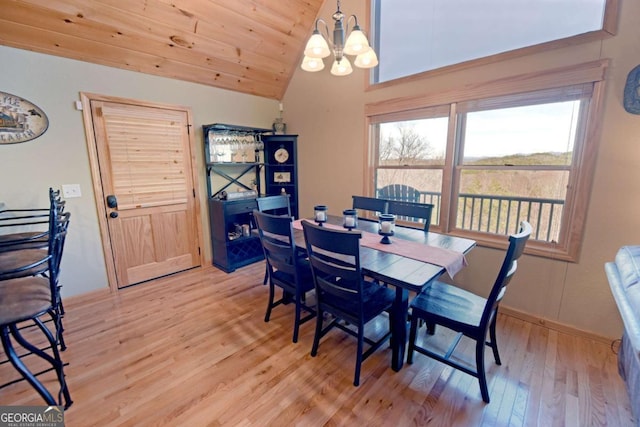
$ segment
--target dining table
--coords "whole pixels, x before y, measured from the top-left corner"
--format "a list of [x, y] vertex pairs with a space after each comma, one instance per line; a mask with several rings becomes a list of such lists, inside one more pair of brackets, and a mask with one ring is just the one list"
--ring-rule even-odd
[[[358, 219], [355, 231], [360, 231], [363, 235], [360, 248], [360, 262], [363, 275], [379, 282], [395, 288], [395, 300], [393, 306], [396, 321], [392, 326], [391, 342], [392, 354], [392, 369], [397, 372], [402, 368], [407, 341], [407, 326], [410, 292], [420, 293], [433, 281], [444, 274], [454, 275], [466, 265], [465, 256], [477, 243], [473, 240], [400, 225], [396, 225], [390, 244], [376, 244], [381, 238], [378, 234], [379, 225], [376, 220]], [[306, 247], [300, 219], [294, 223], [294, 239], [300, 248]], [[342, 228], [342, 216], [327, 215], [326, 227]], [[441, 260], [451, 255], [455, 260], [451, 266]], [[309, 222], [315, 223], [313, 219], [308, 219]]]

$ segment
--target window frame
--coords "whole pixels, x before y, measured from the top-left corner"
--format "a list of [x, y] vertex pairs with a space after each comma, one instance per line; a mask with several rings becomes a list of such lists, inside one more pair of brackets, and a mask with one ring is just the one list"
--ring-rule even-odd
[[366, 130], [369, 149], [367, 163], [368, 167], [364, 194], [375, 196], [375, 179], [378, 162], [377, 126], [371, 126], [378, 123], [424, 118], [430, 112], [448, 110], [449, 123], [442, 184], [440, 218], [433, 228], [440, 232], [475, 239], [479, 245], [497, 248], [506, 248], [504, 236], [456, 228], [457, 206], [452, 206], [452, 201], [457, 202], [461, 169], [458, 160], [461, 155], [456, 138], [458, 127], [458, 114], [484, 102], [488, 107], [494, 99], [512, 97], [515, 103], [541, 95], [562, 98], [562, 93], [587, 88], [591, 95], [587, 107], [580, 113], [585, 115], [586, 123], [582, 131], [582, 141], [578, 141], [574, 149], [568, 188], [563, 209], [562, 227], [558, 242], [531, 241], [527, 246], [527, 253], [555, 259], [577, 262], [583, 238], [599, 140], [605, 76], [609, 61], [605, 59], [546, 71], [519, 75], [453, 89], [437, 93], [428, 93], [370, 103], [365, 106]]

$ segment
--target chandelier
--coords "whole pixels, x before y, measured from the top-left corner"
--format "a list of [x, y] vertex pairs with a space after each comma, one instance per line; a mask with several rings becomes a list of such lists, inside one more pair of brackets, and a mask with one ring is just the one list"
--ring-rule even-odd
[[[316, 19], [315, 28], [305, 47], [304, 56], [301, 67], [305, 71], [314, 72], [322, 70], [324, 66], [323, 59], [333, 53], [335, 59], [331, 69], [331, 74], [338, 76], [344, 76], [352, 73], [353, 69], [349, 60], [345, 55], [356, 56], [354, 65], [360, 68], [373, 68], [379, 63], [374, 49], [370, 46], [366, 36], [359, 26], [356, 15], [349, 16], [345, 21], [345, 16], [340, 9], [340, 0], [337, 0], [337, 10], [332, 16], [334, 22], [333, 39], [329, 34], [328, 24], [323, 19]], [[324, 24], [326, 39], [320, 32], [318, 27], [320, 23]], [[355, 24], [349, 33], [349, 23], [352, 19]], [[345, 43], [345, 34], [349, 35]], [[331, 41], [331, 49], [327, 40]]]

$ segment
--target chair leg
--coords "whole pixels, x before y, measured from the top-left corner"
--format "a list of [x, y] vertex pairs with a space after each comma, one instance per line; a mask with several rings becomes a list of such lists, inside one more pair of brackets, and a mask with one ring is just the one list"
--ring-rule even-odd
[[411, 319], [409, 339], [407, 354], [407, 363], [412, 365], [413, 361], [413, 352], [414, 354], [416, 340], [418, 323], [419, 319], [414, 315], [412, 313]]
[[489, 403], [490, 401], [489, 395], [484, 364], [484, 352], [485, 344], [483, 339], [481, 339], [476, 341], [476, 367], [479, 383], [482, 398], [485, 403]]
[[322, 332], [322, 327], [324, 315], [323, 311], [318, 307], [316, 317], [316, 325], [311, 353], [311, 357], [315, 357], [317, 354], [320, 339]]
[[5, 352], [10, 362], [23, 378], [28, 381], [31, 385], [40, 395], [48, 405], [57, 405], [56, 401], [46, 388], [39, 382], [22, 361], [15, 351], [9, 336], [9, 326], [4, 325], [0, 331], [2, 344]]
[[268, 281], [269, 277], [269, 270], [267, 265], [265, 268], [265, 273], [263, 281], [263, 285], [266, 285]]
[[56, 340], [59, 346], [61, 351], [67, 350], [66, 344], [63, 337], [64, 328], [62, 322], [62, 315], [59, 308], [54, 308], [48, 311], [55, 326], [56, 336]]
[[435, 333], [436, 324], [432, 322], [425, 322], [427, 326], [426, 329], [428, 334], [430, 335], [434, 335]]
[[275, 295], [275, 288], [273, 284], [274, 283], [269, 283], [269, 295], [268, 304], [265, 316], [265, 322], [268, 322], [270, 318], [271, 311], [273, 306]]
[[[59, 307], [59, 311], [62, 316], [66, 315], [65, 314], [65, 311], [62, 300], [63, 299], [59, 298], [59, 303], [58, 301]], [[58, 286], [58, 295], [60, 295], [60, 292], [61, 286]]]
[[498, 350], [496, 335], [496, 322], [497, 312], [490, 325], [490, 335], [491, 343], [490, 345], [493, 351], [495, 361], [497, 365], [501, 365], [501, 361]]
[[[38, 317], [34, 319], [34, 320], [49, 342], [54, 356], [51, 362], [56, 371], [60, 387], [60, 390], [58, 396], [58, 401], [62, 404], [62, 398], [64, 395], [64, 408], [66, 409], [70, 407], [73, 402], [71, 399], [64, 373], [64, 364], [61, 358], [57, 345], [57, 339]], [[19, 333], [16, 327], [17, 336], [24, 340]], [[49, 354], [47, 358], [50, 359]]]
[[293, 340], [292, 338], [293, 343], [297, 343], [300, 323], [301, 313], [301, 297], [296, 292], [295, 301], [295, 314], [294, 323]]
[[358, 335], [357, 339], [358, 339], [357, 347], [356, 362], [355, 366], [354, 383], [353, 381], [354, 386], [359, 386], [360, 373], [361, 369], [363, 348], [364, 346], [364, 326], [362, 323], [358, 325]]

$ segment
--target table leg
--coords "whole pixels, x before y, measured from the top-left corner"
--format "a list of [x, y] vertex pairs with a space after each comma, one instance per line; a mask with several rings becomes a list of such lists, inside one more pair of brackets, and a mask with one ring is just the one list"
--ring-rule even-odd
[[394, 308], [394, 318], [391, 342], [392, 348], [392, 369], [395, 371], [399, 371], [403, 366], [407, 337], [408, 300], [408, 292], [407, 290], [397, 286], [396, 289], [396, 295], [393, 310]]

